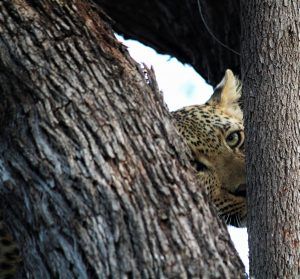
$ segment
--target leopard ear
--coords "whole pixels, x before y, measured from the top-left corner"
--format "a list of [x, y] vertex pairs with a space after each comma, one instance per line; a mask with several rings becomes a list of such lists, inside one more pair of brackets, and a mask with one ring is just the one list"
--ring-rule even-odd
[[238, 101], [241, 96], [241, 85], [240, 81], [236, 78], [231, 70], [227, 69], [224, 77], [214, 90], [214, 92], [210, 99], [208, 100], [207, 104], [212, 105], [218, 105], [222, 107], [228, 108], [230, 106], [237, 104]]

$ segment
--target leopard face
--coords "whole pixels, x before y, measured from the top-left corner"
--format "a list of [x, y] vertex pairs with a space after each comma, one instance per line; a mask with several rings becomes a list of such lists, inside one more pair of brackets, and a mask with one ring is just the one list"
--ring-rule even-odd
[[175, 124], [179, 132], [183, 137], [191, 150], [193, 155], [193, 163], [198, 172], [197, 177], [205, 188], [218, 213], [225, 221], [228, 224], [240, 227], [245, 226], [247, 209], [246, 208], [245, 167], [244, 142], [244, 136], [243, 115], [238, 103], [241, 93], [239, 81], [235, 78], [231, 71], [227, 70], [224, 78], [220, 84], [218, 85], [209, 101], [203, 105], [198, 105], [186, 107], [172, 113], [175, 120]]

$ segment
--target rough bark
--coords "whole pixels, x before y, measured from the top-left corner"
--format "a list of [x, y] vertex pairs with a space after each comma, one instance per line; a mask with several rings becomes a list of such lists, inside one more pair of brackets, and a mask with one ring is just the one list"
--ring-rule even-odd
[[225, 227], [216, 217], [215, 211], [209, 208], [191, 169], [186, 147], [178, 136], [153, 80], [146, 82], [138, 67], [121, 44], [116, 41], [109, 26], [101, 20], [102, 13], [86, 1], [24, 0], [1, 0], [0, 5], [0, 128], [0, 196], [6, 222], [21, 247], [23, 263], [17, 278], [242, 278], [243, 267], [230, 240]]
[[[128, 38], [136, 39], [152, 47], [161, 53], [170, 54], [180, 60], [181, 62], [191, 64], [198, 73], [207, 80], [207, 82], [213, 85], [220, 81], [226, 69], [230, 68], [238, 75], [240, 71], [240, 56], [229, 50], [216, 41], [215, 37], [227, 46], [238, 52], [240, 51], [240, 9], [239, 0], [226, 1], [220, 0], [200, 1], [203, 20], [199, 12], [197, 0], [185, 1], [175, 0], [171, 1], [151, 0], [146, 0], [142, 1], [138, 0], [93, 0], [103, 8], [111, 19], [114, 29]], [[205, 22], [208, 28], [204, 25], [203, 18]], [[211, 30], [212, 35], [207, 29]]]
[[242, 2], [243, 35], [242, 46], [242, 62], [243, 70], [246, 75], [243, 86], [245, 97], [246, 148], [247, 156], [249, 211], [248, 225], [250, 257], [250, 276], [257, 279], [262, 278], [300, 278], [300, 270], [300, 168], [299, 152], [300, 144], [300, 70], [299, 66], [300, 56], [300, 1], [267, 1], [254, 0]]

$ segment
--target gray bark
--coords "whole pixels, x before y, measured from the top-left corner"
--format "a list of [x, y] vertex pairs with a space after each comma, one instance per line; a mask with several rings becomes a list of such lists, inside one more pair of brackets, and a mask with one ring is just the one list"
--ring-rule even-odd
[[247, 154], [248, 188], [248, 200], [249, 214], [248, 223], [250, 258], [250, 275], [257, 279], [262, 278], [300, 278], [300, 160], [299, 155], [300, 149], [300, 70], [299, 66], [300, 56], [300, 1], [267, 1], [267, 0], [242, 1], [243, 36], [242, 45], [242, 66], [246, 75], [243, 86], [245, 97], [246, 150]]
[[243, 266], [237, 255], [224, 225], [208, 205], [190, 167], [188, 151], [176, 132], [153, 79], [147, 84], [137, 64], [131, 59], [123, 46], [115, 39], [109, 26], [102, 21], [102, 12], [85, 1], [50, 1], [1, 0], [0, 5], [0, 132], [0, 199], [6, 223], [21, 248], [23, 263], [17, 278], [243, 278]]

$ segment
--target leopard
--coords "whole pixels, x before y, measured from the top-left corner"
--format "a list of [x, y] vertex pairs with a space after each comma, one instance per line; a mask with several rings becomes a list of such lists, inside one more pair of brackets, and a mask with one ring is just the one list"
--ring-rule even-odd
[[196, 179], [203, 188], [217, 213], [226, 224], [238, 227], [245, 227], [247, 217], [245, 171], [245, 156], [244, 143], [245, 139], [243, 119], [243, 112], [241, 106], [242, 85], [240, 81], [229, 68], [226, 72], [221, 82], [216, 86], [211, 97], [206, 103], [184, 107], [171, 113], [176, 128], [190, 149], [192, 156], [191, 162], [196, 170]]

